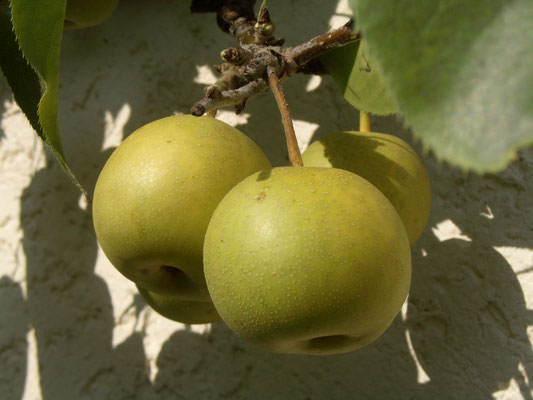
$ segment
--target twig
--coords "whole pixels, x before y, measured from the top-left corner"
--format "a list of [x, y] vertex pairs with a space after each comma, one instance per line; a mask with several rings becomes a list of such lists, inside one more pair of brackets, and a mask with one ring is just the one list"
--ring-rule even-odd
[[239, 45], [222, 51], [221, 56], [225, 63], [215, 68], [221, 73], [216, 83], [205, 90], [204, 97], [192, 107], [192, 114], [198, 116], [215, 109], [233, 105], [237, 113], [241, 111], [248, 100], [269, 88], [267, 73], [267, 67], [274, 68], [276, 77], [282, 81], [296, 73], [324, 74], [325, 70], [317, 57], [329, 51], [360, 39], [360, 35], [352, 30], [353, 22], [332, 31], [318, 36], [302, 44], [288, 48], [283, 48], [283, 39], [274, 37], [275, 27], [268, 11], [267, 2], [263, 0], [258, 17], [255, 17], [253, 9], [255, 0], [192, 0], [191, 12], [216, 12], [219, 25], [223, 30], [233, 35], [238, 40]]
[[276, 74], [276, 69], [270, 65], [267, 70], [270, 88], [275, 98], [279, 108], [285, 132], [290, 164], [293, 166], [303, 166], [303, 163], [299, 149], [289, 108], [279, 79]]
[[314, 38], [304, 43], [288, 49], [286, 51], [286, 56], [292, 59], [297, 65], [302, 66], [311, 60], [329, 51], [343, 46], [347, 44], [361, 39], [360, 34], [352, 31], [349, 27], [345, 25], [330, 32], [325, 33]]
[[[238, 66], [231, 65], [231, 68], [236, 68], [243, 73], [250, 70], [252, 65], [254, 70], [264, 71], [268, 65], [272, 65], [274, 57], [278, 66], [277, 76], [281, 76], [282, 81], [299, 71], [305, 71], [307, 65], [317, 57], [326, 52], [360, 39], [360, 35], [353, 32], [348, 27], [344, 26], [335, 30], [312, 39], [307, 42], [297, 46], [284, 49], [278, 46], [271, 46], [251, 45], [239, 52], [246, 54], [246, 62]], [[219, 96], [215, 96], [210, 98], [206, 96], [192, 107], [192, 114], [199, 116], [213, 108], [220, 108], [240, 104], [268, 89], [268, 84], [265, 78], [259, 78], [250, 75], [250, 82], [244, 82], [244, 86], [238, 88], [221, 91]], [[227, 50], [225, 54], [234, 54], [235, 48]]]
[[258, 80], [250, 82], [246, 85], [237, 89], [223, 91], [219, 92], [219, 96], [211, 98], [205, 97], [194, 105], [191, 111], [194, 116], [200, 116], [213, 109], [217, 109], [222, 107], [240, 104], [250, 98], [255, 96], [268, 89], [268, 83], [263, 79], [258, 79]]

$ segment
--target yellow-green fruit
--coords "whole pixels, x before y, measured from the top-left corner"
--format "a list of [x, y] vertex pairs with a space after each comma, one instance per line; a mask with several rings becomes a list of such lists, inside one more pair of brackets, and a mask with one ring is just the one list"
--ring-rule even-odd
[[214, 304], [223, 321], [240, 337], [266, 350], [284, 353], [329, 354], [351, 351], [369, 344], [383, 333], [398, 313], [407, 295], [410, 283], [411, 263], [409, 242], [401, 220], [394, 208], [382, 193], [367, 181], [351, 172], [332, 168], [284, 167], [260, 172], [252, 175], [233, 188], [218, 205], [208, 227], [204, 247], [204, 266], [207, 284]]
[[422, 162], [415, 152], [406, 142], [392, 135], [370, 132], [338, 132], [330, 135], [311, 144], [302, 155], [304, 165], [310, 167], [332, 167], [347, 170], [356, 174], [367, 180], [375, 186], [386, 196], [396, 209], [402, 220], [406, 229], [411, 245], [415, 243], [423, 232], [429, 217], [431, 202], [430, 185], [428, 175]]
[[96, 184], [93, 201], [93, 221], [98, 240], [106, 256], [120, 272], [143, 288], [160, 295], [171, 296], [177, 301], [210, 301], [203, 272], [202, 255], [204, 236], [211, 216], [219, 202], [231, 188], [252, 173], [271, 166], [264, 154], [255, 143], [238, 130], [214, 118], [185, 115], [164, 118], [145, 125], [129, 136], [113, 153], [103, 168]]
[[163, 316], [169, 319], [179, 322], [189, 324], [201, 324], [213, 322], [220, 320], [220, 317], [211, 301], [183, 301], [171, 296], [163, 296], [147, 290], [137, 285], [137, 288], [140, 294], [150, 307]]
[[100, 24], [111, 15], [119, 4], [119, 0], [68, 0], [67, 2], [65, 14], [65, 28], [68, 29], [89, 27]]

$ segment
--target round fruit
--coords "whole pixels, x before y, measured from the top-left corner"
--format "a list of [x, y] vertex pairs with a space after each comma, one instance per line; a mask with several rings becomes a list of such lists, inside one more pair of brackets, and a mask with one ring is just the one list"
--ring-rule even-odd
[[93, 221], [98, 240], [106, 256], [120, 272], [146, 290], [162, 295], [169, 295], [180, 301], [210, 301], [203, 272], [202, 255], [204, 236], [211, 216], [218, 203], [231, 188], [252, 173], [271, 166], [266, 157], [255, 143], [238, 130], [212, 117], [195, 117], [187, 115], [164, 118], [145, 125], [129, 136], [113, 153], [102, 170], [95, 188], [93, 203]]
[[65, 14], [65, 28], [69, 29], [76, 28], [84, 28], [100, 24], [110, 16], [119, 4], [119, 0], [68, 0], [67, 2]]
[[386, 196], [396, 209], [402, 220], [406, 229], [411, 245], [417, 241], [426, 226], [429, 216], [431, 202], [430, 185], [428, 175], [422, 162], [415, 152], [406, 142], [392, 135], [370, 132], [342, 132], [332, 134], [311, 144], [301, 156], [306, 167], [332, 167], [347, 170], [356, 174], [367, 180], [375, 186]]
[[163, 296], [147, 290], [137, 285], [139, 293], [150, 307], [163, 316], [169, 319], [183, 323], [190, 324], [201, 324], [213, 322], [221, 319], [211, 301], [183, 301], [172, 296]]
[[395, 209], [380, 191], [361, 177], [341, 169], [327, 168], [285, 167], [260, 172], [250, 176], [231, 190], [217, 207], [207, 230], [204, 247], [204, 266], [207, 283], [213, 302], [222, 319], [238, 335], [251, 343], [270, 351], [285, 353], [328, 354], [351, 351], [369, 344], [383, 333], [398, 313], [408, 293], [411, 271], [409, 242], [403, 225]]

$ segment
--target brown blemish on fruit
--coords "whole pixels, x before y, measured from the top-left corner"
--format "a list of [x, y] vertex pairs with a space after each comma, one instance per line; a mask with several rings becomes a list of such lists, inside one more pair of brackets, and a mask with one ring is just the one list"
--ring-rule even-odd
[[266, 193], [263, 191], [261, 192], [257, 195], [255, 196], [255, 200], [260, 203], [264, 201], [266, 197]]

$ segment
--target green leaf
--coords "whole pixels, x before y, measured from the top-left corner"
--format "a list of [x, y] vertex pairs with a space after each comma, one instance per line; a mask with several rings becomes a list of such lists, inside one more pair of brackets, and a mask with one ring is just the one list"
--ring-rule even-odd
[[441, 159], [464, 168], [482, 172], [503, 169], [515, 156], [516, 150], [533, 142], [533, 0], [495, 0], [463, 1], [449, 0], [429, 1], [407, 0], [350, 0], [359, 25], [372, 51], [372, 55], [379, 63], [401, 111], [417, 137]]
[[[15, 51], [12, 35], [8, 38], [2, 39], [2, 44], [5, 40], [10, 41], [8, 45], [9, 57], [2, 61], [2, 69], [13, 91], [15, 99], [36, 131], [43, 140], [59, 162], [66, 173], [87, 197], [87, 194], [75, 176], [66, 161], [63, 153], [59, 131], [58, 114], [59, 68], [59, 60], [66, 4], [66, 0], [11, 0], [11, 6], [13, 27], [20, 50], [34, 72], [31, 74], [28, 67], [22, 67], [19, 77], [13, 77], [16, 68], [26, 63], [21, 57], [20, 51]], [[39, 100], [37, 100], [36, 82], [39, 83]]]
[[398, 111], [396, 104], [391, 94], [387, 84], [378, 66], [373, 59], [369, 56], [366, 41], [350, 44], [329, 52], [322, 56], [320, 60], [338, 85], [347, 101], [359, 110], [378, 115], [387, 115], [395, 113]]
[[19, 48], [13, 31], [9, 12], [5, 9], [0, 9], [0, 67], [13, 93], [15, 100], [28, 119], [33, 128], [42, 139], [44, 139], [44, 134], [40, 125], [37, 110], [41, 95], [41, 87], [38, 75], [37, 75], [24, 58]]

